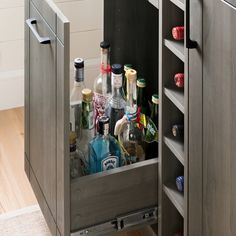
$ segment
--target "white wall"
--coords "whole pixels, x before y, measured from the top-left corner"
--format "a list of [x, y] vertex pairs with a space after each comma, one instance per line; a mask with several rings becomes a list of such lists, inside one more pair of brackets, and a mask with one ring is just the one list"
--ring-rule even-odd
[[23, 78], [24, 74], [23, 72], [24, 56], [23, 39], [24, 33], [23, 29], [24, 25], [24, 7], [23, 9], [24, 1], [22, 0], [0, 0], [0, 65], [0, 110], [21, 106], [23, 105], [24, 93], [24, 82]]
[[[21, 106], [24, 104], [24, 74], [23, 70], [24, 64], [24, 45], [23, 41], [24, 33], [24, 0], [0, 0], [0, 81], [0, 110]], [[100, 55], [99, 48], [99, 44], [103, 37], [103, 0], [54, 0], [58, 6], [71, 22], [71, 78], [73, 78], [73, 59], [76, 57], [83, 57], [85, 60], [86, 71], [85, 69], [86, 82], [87, 86], [91, 88], [94, 79], [98, 73], [99, 69], [99, 59]]]

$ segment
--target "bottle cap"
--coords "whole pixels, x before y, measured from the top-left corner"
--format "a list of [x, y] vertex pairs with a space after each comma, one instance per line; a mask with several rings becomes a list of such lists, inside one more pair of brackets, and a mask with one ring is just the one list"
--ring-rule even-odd
[[152, 102], [155, 104], [159, 104], [159, 96], [156, 94], [155, 93], [152, 97]]
[[82, 97], [83, 101], [90, 102], [92, 101], [93, 95], [92, 90], [87, 88], [86, 88], [82, 90]]
[[70, 145], [72, 145], [76, 143], [77, 136], [75, 132], [71, 131], [69, 135], [69, 141]]
[[146, 80], [143, 78], [141, 78], [137, 80], [137, 86], [140, 88], [145, 88], [146, 86]]
[[126, 77], [128, 81], [131, 81], [134, 82], [132, 81], [136, 82], [137, 78], [137, 74], [136, 70], [132, 69], [130, 69], [126, 71]]
[[108, 135], [109, 133], [109, 123], [110, 121], [109, 117], [106, 116], [102, 116], [98, 118], [98, 124], [97, 129], [99, 130], [97, 130], [100, 134], [104, 135]]
[[133, 68], [133, 65], [131, 64], [125, 64], [124, 67], [124, 71], [126, 72], [128, 70]]
[[84, 68], [84, 60], [81, 58], [77, 58], [74, 60], [74, 64], [75, 68], [80, 69], [80, 68]]
[[115, 74], [122, 74], [123, 72], [123, 68], [121, 64], [113, 64], [112, 67], [112, 72]]
[[100, 44], [100, 46], [102, 49], [106, 49], [110, 48], [110, 44], [109, 41], [102, 41]]

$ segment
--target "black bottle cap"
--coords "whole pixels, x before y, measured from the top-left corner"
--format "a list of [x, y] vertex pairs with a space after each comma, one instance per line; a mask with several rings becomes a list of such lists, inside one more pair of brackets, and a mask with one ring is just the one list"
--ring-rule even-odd
[[109, 41], [102, 41], [100, 44], [100, 46], [102, 49], [106, 49], [110, 48], [110, 44]]
[[123, 66], [120, 64], [113, 64], [112, 67], [112, 73], [117, 74], [122, 74], [123, 72]]
[[74, 64], [75, 68], [80, 69], [80, 68], [84, 68], [84, 60], [81, 58], [77, 58], [74, 60]]
[[109, 134], [109, 124], [110, 120], [108, 116], [102, 116], [98, 118], [98, 121], [97, 130], [99, 134], [105, 135]]

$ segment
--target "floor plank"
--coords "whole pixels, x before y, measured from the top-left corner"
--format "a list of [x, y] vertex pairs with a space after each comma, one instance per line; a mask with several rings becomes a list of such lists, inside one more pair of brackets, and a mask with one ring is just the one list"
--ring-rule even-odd
[[24, 119], [24, 113], [23, 108], [18, 108], [16, 109], [8, 110], [0, 112], [0, 213], [5, 212], [12, 211], [21, 208], [36, 204], [37, 203], [35, 197], [24, 172], [24, 129], [23, 125]]

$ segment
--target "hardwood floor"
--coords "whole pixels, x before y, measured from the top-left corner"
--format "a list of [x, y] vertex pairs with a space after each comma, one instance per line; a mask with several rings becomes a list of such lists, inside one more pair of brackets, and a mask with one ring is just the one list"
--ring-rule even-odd
[[13, 110], [0, 111], [0, 213], [8, 212], [14, 210], [32, 205], [37, 204], [37, 202], [26, 176], [24, 172], [24, 129], [23, 125], [24, 119], [23, 108], [11, 109]]
[[[5, 111], [0, 111], [0, 214], [7, 212], [12, 211], [29, 206], [37, 204], [37, 202], [26, 176], [24, 172], [24, 129], [23, 125], [24, 121], [24, 112], [23, 108], [14, 109]], [[145, 231], [142, 234], [141, 231], [131, 231], [133, 232], [117, 234], [117, 236], [144, 236], [152, 235]]]

